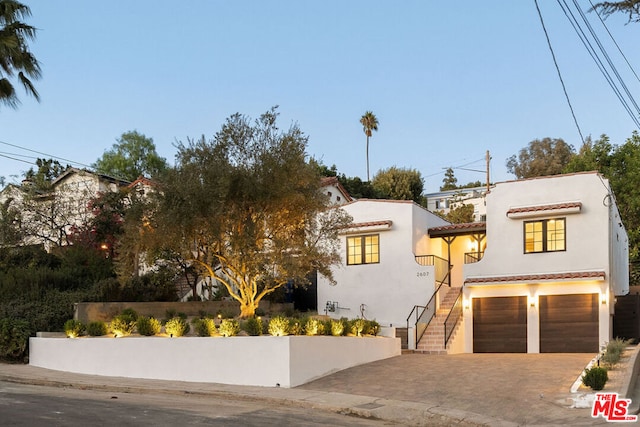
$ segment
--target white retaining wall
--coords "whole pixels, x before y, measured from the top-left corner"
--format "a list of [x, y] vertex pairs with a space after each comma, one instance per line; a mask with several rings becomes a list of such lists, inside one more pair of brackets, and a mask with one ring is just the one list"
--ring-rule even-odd
[[30, 337], [30, 365], [49, 369], [94, 375], [199, 382], [208, 382], [241, 385], [294, 387], [345, 368], [400, 355], [400, 338], [366, 337], [296, 336], [275, 337], [269, 336], [216, 338], [188, 337], [175, 338], [130, 336], [115, 339], [106, 337], [60, 338]]

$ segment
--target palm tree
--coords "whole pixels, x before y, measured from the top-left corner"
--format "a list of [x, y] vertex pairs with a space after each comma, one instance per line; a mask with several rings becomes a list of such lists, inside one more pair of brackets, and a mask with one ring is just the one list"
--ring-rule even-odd
[[364, 115], [361, 117], [360, 122], [363, 126], [363, 130], [367, 137], [366, 142], [366, 150], [367, 172], [367, 182], [371, 181], [370, 180], [369, 171], [369, 139], [372, 135], [372, 131], [378, 131], [378, 120], [374, 114], [370, 111], [366, 111]]
[[19, 101], [12, 83], [9, 79], [15, 77], [24, 87], [26, 92], [39, 101], [39, 95], [30, 79], [38, 79], [41, 75], [40, 65], [36, 58], [28, 49], [27, 41], [35, 38], [36, 28], [20, 20], [31, 15], [31, 11], [29, 7], [15, 0], [0, 0], [0, 102], [13, 108], [17, 107]]

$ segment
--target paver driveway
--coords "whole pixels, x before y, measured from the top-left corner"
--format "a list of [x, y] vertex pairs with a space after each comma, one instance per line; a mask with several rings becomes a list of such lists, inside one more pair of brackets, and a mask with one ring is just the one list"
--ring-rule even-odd
[[330, 391], [422, 403], [430, 407], [437, 406], [454, 410], [462, 410], [493, 417], [523, 425], [599, 425], [606, 424], [603, 419], [592, 419], [589, 409], [569, 409], [570, 388], [595, 354], [470, 354], [448, 355], [407, 354], [348, 369], [301, 386], [300, 389]]

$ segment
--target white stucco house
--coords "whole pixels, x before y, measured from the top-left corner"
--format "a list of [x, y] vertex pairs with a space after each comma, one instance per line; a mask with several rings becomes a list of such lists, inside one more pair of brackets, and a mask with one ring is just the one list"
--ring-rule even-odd
[[360, 316], [379, 321], [383, 326], [404, 327], [415, 304], [426, 304], [434, 292], [436, 284], [446, 280], [447, 266], [441, 243], [432, 241], [426, 233], [429, 228], [449, 224], [444, 220], [411, 201], [369, 200], [360, 199], [341, 206], [354, 220], [352, 226], [341, 231], [341, 257], [345, 262], [334, 270], [335, 285], [322, 277], [317, 278], [318, 312], [337, 318], [343, 317], [352, 318]]
[[425, 194], [427, 202], [427, 209], [432, 212], [439, 211], [446, 215], [453, 209], [457, 208], [463, 205], [472, 205], [474, 208], [474, 221], [485, 221], [487, 212], [486, 205], [486, 198], [487, 190], [486, 186], [480, 186], [478, 187], [473, 187], [448, 190]]
[[344, 263], [334, 270], [336, 285], [318, 280], [318, 309], [333, 317], [364, 317], [376, 320], [385, 326], [408, 328], [406, 347], [426, 352], [597, 352], [600, 346], [611, 339], [615, 296], [628, 294], [628, 238], [608, 182], [596, 171], [497, 183], [486, 196], [487, 221], [468, 224], [450, 224], [411, 202], [360, 200], [342, 206], [355, 219], [352, 227], [343, 231], [341, 238]]

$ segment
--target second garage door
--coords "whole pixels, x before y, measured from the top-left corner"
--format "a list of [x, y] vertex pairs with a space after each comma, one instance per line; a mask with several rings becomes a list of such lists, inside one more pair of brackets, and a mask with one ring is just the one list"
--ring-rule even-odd
[[540, 352], [545, 353], [594, 353], [599, 351], [598, 294], [585, 294], [583, 295], [552, 295], [539, 297], [540, 313]]
[[473, 353], [527, 353], [527, 314], [526, 297], [501, 297], [473, 298]]

